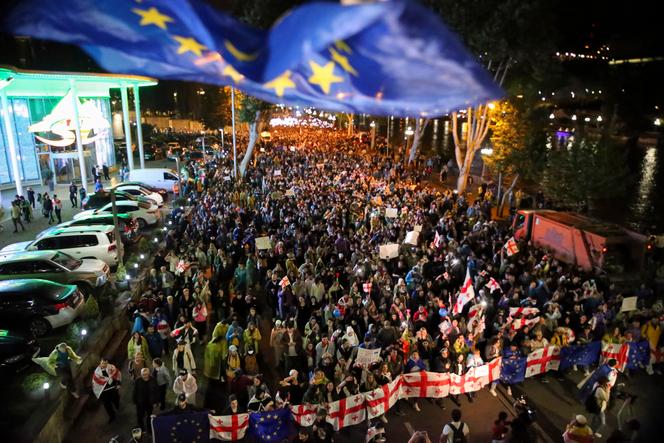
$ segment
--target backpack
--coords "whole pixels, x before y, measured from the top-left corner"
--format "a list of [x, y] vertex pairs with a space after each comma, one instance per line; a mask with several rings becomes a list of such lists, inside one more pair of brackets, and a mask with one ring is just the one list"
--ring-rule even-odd
[[466, 435], [463, 432], [463, 428], [464, 430], [465, 423], [463, 422], [460, 423], [460, 427], [457, 429], [451, 422], [447, 424], [452, 430], [453, 434], [452, 435], [452, 442], [455, 443], [467, 443]]

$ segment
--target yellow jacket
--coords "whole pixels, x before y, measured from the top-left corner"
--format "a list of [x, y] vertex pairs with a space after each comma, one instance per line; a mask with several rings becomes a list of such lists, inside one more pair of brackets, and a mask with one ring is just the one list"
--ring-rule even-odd
[[641, 333], [644, 338], [649, 342], [651, 349], [655, 349], [659, 341], [661, 334], [661, 328], [659, 325], [653, 326], [651, 322], [649, 322], [642, 326]]

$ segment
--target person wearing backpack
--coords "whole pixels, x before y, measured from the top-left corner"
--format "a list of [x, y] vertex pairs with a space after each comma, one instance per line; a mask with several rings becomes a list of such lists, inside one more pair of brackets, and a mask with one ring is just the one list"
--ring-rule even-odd
[[609, 402], [610, 394], [609, 381], [607, 377], [601, 377], [593, 390], [591, 395], [586, 399], [585, 404], [586, 409], [591, 415], [591, 427], [595, 432], [594, 436], [597, 438], [601, 438], [601, 434], [598, 432], [600, 428], [606, 424], [605, 411]]
[[453, 409], [451, 412], [452, 421], [446, 424], [440, 437], [439, 443], [467, 443], [469, 436], [469, 428], [467, 424], [461, 421], [462, 414], [460, 409]]

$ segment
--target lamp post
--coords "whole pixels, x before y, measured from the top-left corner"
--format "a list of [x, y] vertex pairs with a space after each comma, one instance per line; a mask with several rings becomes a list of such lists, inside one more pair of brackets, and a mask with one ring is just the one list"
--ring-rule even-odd
[[373, 151], [375, 144], [376, 126], [375, 122], [373, 120], [369, 125], [371, 129], [371, 150]]
[[202, 146], [203, 154], [205, 151], [205, 130], [203, 130], [201, 131], [202, 139]]
[[405, 132], [404, 131], [406, 143], [405, 146], [405, 151], [403, 159], [405, 160], [405, 158], [408, 154], [409, 145], [410, 141], [410, 137], [414, 135], [414, 131], [413, 131], [412, 127], [408, 126]]
[[482, 167], [481, 178], [482, 182], [484, 180], [485, 170], [485, 161], [484, 156], [491, 156], [493, 153], [493, 149], [489, 147], [484, 147], [486, 148], [481, 148], [480, 152], [483, 157], [482, 160]]

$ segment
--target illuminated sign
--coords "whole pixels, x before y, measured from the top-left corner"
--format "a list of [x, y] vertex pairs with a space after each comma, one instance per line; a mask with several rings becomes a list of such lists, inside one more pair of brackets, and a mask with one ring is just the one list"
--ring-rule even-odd
[[[72, 91], [70, 90], [43, 120], [30, 126], [29, 131], [33, 133], [53, 133], [61, 138], [55, 139], [35, 134], [35, 138], [42, 142], [55, 147], [65, 147], [74, 144], [76, 138], [75, 131], [75, 115], [72, 97]], [[105, 136], [110, 125], [108, 121], [91, 100], [78, 105], [79, 122], [81, 134], [81, 143], [84, 145], [92, 143], [103, 136]]]

